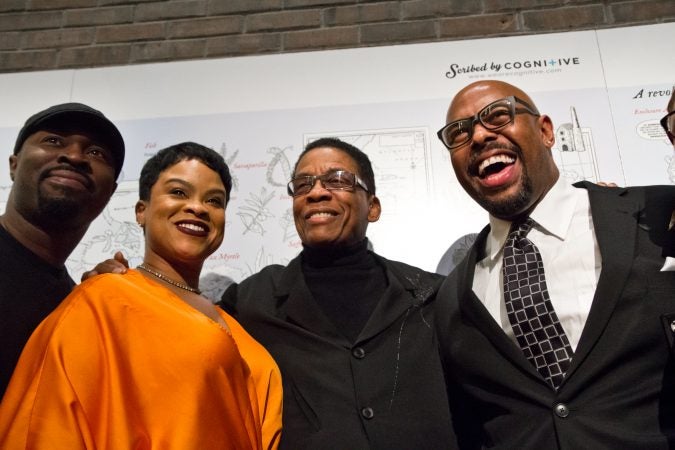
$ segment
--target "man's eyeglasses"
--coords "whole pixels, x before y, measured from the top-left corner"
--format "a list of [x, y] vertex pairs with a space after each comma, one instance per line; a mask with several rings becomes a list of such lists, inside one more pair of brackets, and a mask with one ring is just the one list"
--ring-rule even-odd
[[660, 121], [661, 125], [666, 132], [667, 136], [672, 144], [675, 145], [675, 110], [665, 115]]
[[294, 197], [310, 193], [317, 179], [321, 181], [323, 187], [328, 190], [354, 190], [357, 186], [369, 192], [365, 182], [356, 175], [350, 172], [342, 170], [333, 170], [321, 175], [303, 176], [295, 178], [288, 183], [287, 187], [287, 191], [289, 195]]
[[[474, 126], [476, 123], [480, 123], [483, 127], [489, 130], [496, 130], [506, 126], [512, 123], [516, 114], [527, 113], [536, 116], [540, 115], [536, 109], [526, 102], [514, 96], [508, 97], [494, 101], [483, 108], [472, 117], [457, 120], [449, 123], [442, 128], [437, 133], [438, 137], [449, 150], [453, 150], [467, 143], [472, 139]], [[517, 108], [516, 103], [522, 104], [522, 108]]]

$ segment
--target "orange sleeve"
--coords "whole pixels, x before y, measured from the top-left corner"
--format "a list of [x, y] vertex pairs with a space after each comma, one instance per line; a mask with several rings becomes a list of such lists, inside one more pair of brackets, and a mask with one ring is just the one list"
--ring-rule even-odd
[[242, 357], [246, 362], [254, 379], [260, 417], [262, 424], [262, 448], [266, 450], [276, 450], [279, 446], [282, 430], [282, 414], [283, 392], [281, 376], [279, 369], [271, 356], [264, 347], [251, 337], [236, 320], [223, 311], [219, 311], [229, 327]]
[[[75, 391], [74, 384], [87, 386], [93, 383], [82, 383], [81, 379], [98, 380], [103, 376], [100, 360], [91, 349], [95, 349], [100, 342], [93, 318], [85, 309], [73, 308], [73, 301], [64, 301], [36, 330], [26, 345], [0, 407], [0, 449], [43, 449], [66, 448], [76, 450], [96, 447], [90, 426], [90, 420], [84, 411], [80, 396], [93, 394]], [[88, 345], [81, 345], [80, 334], [87, 337]], [[69, 299], [74, 300], [79, 296], [75, 292]]]

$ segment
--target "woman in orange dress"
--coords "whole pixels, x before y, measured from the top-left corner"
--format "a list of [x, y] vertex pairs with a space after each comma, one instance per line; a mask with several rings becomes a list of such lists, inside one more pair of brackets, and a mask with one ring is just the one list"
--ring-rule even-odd
[[276, 449], [281, 431], [281, 386], [279, 370], [269, 354], [230, 317], [200, 294], [198, 282], [203, 263], [220, 245], [224, 236], [225, 210], [232, 184], [229, 171], [222, 157], [212, 150], [189, 141], [162, 150], [147, 161], [142, 170], [136, 217], [145, 234], [144, 263], [124, 274], [105, 274], [88, 279], [75, 289], [37, 329], [26, 346], [0, 407], [0, 449], [198, 449]]

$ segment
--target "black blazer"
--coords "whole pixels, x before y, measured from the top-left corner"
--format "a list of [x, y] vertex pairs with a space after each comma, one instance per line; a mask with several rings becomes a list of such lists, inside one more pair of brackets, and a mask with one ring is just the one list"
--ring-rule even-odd
[[305, 282], [299, 256], [285, 267], [278, 265], [269, 266], [237, 285], [230, 286], [223, 296], [221, 306], [233, 314], [246, 330], [270, 352], [281, 369], [284, 390], [283, 425], [281, 448], [290, 449], [352, 450], [369, 449], [395, 450], [426, 449], [433, 450], [455, 448], [444, 382], [433, 326], [433, 307], [442, 277], [399, 262], [390, 261], [376, 255], [377, 262], [385, 268], [388, 286], [356, 341], [352, 343], [340, 333], [314, 300]]
[[602, 257], [601, 274], [588, 318], [566, 377], [557, 393], [549, 386], [500, 327], [472, 291], [475, 263], [482, 258], [489, 226], [481, 232], [469, 254], [446, 280], [438, 293], [437, 322], [440, 348], [456, 429], [463, 446], [512, 449], [646, 449], [675, 448], [675, 367], [673, 338], [675, 327], [675, 272], [660, 272], [666, 254], [674, 250], [673, 232], [667, 229], [675, 203], [675, 187], [602, 188], [589, 183], [575, 185], [588, 189], [594, 225]]

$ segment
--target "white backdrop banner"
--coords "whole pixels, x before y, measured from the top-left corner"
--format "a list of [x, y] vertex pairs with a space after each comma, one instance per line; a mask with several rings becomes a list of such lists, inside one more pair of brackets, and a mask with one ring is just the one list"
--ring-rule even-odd
[[[8, 74], [0, 75], [0, 158], [7, 162], [19, 129], [28, 116], [57, 102], [80, 101], [101, 110], [119, 126], [127, 144], [127, 156], [117, 193], [67, 262], [74, 279], [117, 250], [123, 251], [134, 266], [142, 260], [143, 240], [133, 215], [139, 172], [145, 160], [159, 149], [189, 139], [219, 150], [231, 167], [235, 183], [227, 213], [225, 244], [207, 261], [204, 272], [240, 280], [271, 263], [286, 264], [302, 248], [293, 224], [290, 199], [284, 188], [299, 154], [306, 142], [322, 136], [337, 136], [363, 149], [373, 161], [383, 212], [379, 222], [370, 225], [368, 235], [377, 253], [433, 271], [447, 248], [466, 234], [481, 230], [488, 217], [464, 192], [454, 177], [447, 152], [434, 134], [443, 125], [449, 100], [463, 86], [480, 79], [499, 79], [517, 85], [530, 94], [541, 112], [552, 117], [556, 131], [555, 158], [564, 176], [571, 180], [612, 181], [622, 185], [675, 184], [675, 161], [672, 148], [659, 124], [675, 82], [675, 63], [670, 46], [675, 30], [675, 23], [637, 27], [475, 40], [102, 68]], [[4, 206], [11, 183], [6, 162], [0, 169], [0, 211]]]

